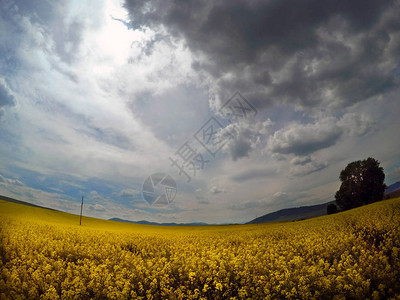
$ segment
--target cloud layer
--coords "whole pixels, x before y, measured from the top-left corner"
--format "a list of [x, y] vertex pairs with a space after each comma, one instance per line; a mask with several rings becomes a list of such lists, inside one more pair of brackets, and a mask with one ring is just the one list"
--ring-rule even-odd
[[0, 77], [0, 117], [4, 114], [4, 110], [8, 107], [14, 106], [16, 102], [15, 99], [15, 98], [7, 84], [4, 79]]
[[222, 99], [227, 96], [226, 91], [239, 90], [246, 91], [247, 96], [260, 108], [267, 106], [273, 102], [285, 102], [312, 109], [324, 107], [329, 108], [345, 107], [372, 97], [383, 95], [393, 90], [397, 85], [392, 73], [399, 64], [400, 47], [399, 22], [400, 5], [398, 1], [352, 1], [351, 3], [326, 1], [225, 1], [219, 2], [197, 1], [187, 1], [180, 3], [173, 1], [148, 1], [127, 0], [125, 4], [130, 13], [131, 23], [135, 28], [146, 27], [154, 28], [163, 27], [175, 37], [182, 38], [197, 57], [193, 65], [198, 71], [207, 73], [216, 84], [216, 88]]

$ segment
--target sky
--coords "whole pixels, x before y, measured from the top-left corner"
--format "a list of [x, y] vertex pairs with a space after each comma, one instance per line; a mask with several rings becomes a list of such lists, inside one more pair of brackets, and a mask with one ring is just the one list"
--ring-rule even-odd
[[[324, 203], [332, 200], [340, 185], [339, 174], [349, 162], [375, 157], [384, 169], [388, 185], [400, 180], [399, 134], [400, 122], [400, 1], [371, 0], [337, 1], [318, 0], [298, 1], [171, 1], [102, 0], [86, 1], [1, 0], [0, 5], [0, 194], [59, 210], [79, 214], [81, 197], [84, 196], [84, 215], [106, 219], [116, 217], [136, 221], [173, 222], [241, 223], [283, 208]], [[153, 185], [160, 195], [166, 191], [162, 182], [177, 186], [165, 203], [152, 203], [142, 193]]]

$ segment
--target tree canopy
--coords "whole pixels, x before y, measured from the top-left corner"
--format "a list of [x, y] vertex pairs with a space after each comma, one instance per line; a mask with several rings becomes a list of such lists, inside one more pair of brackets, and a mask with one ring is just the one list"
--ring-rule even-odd
[[340, 175], [341, 185], [335, 196], [336, 202], [341, 210], [346, 210], [367, 204], [382, 200], [386, 186], [384, 183], [385, 175], [383, 169], [380, 164], [376, 159], [369, 157], [370, 158], [349, 163], [345, 169], [341, 171]]
[[337, 213], [337, 206], [334, 204], [332, 203], [328, 205], [327, 208], [327, 213], [328, 215]]

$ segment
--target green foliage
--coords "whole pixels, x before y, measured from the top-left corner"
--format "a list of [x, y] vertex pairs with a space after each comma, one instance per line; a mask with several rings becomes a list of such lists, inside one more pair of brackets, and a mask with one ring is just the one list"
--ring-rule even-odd
[[380, 163], [374, 158], [367, 158], [369, 159], [356, 161], [349, 163], [345, 169], [341, 171], [340, 175], [341, 185], [339, 191], [336, 192], [335, 198], [337, 204], [341, 210], [346, 210], [367, 204], [382, 200], [386, 186], [384, 183], [385, 175], [382, 167], [380, 167]]
[[337, 210], [337, 206], [334, 204], [332, 203], [328, 205], [327, 208], [327, 213], [328, 215], [337, 213], [338, 212]]

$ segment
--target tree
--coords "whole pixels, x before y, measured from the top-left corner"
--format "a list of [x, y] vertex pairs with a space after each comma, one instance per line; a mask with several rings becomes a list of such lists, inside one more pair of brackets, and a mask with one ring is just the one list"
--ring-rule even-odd
[[328, 205], [327, 208], [327, 213], [328, 215], [337, 213], [337, 206], [334, 204], [332, 203]]
[[336, 202], [341, 210], [346, 210], [367, 204], [382, 200], [386, 186], [384, 183], [385, 175], [382, 167], [378, 166], [381, 164], [376, 159], [368, 157], [368, 159], [356, 161], [349, 163], [345, 169], [341, 171], [340, 176], [341, 184], [340, 188], [335, 195]]

